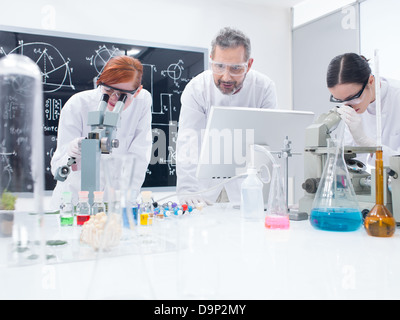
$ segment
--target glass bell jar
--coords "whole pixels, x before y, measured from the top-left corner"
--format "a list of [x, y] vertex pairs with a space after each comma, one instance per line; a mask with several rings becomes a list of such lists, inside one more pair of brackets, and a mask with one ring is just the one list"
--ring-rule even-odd
[[[43, 100], [42, 77], [41, 71], [34, 61], [26, 56], [18, 54], [10, 54], [0, 59], [0, 192], [1, 201], [0, 216], [9, 215], [12, 241], [15, 246], [11, 252], [12, 260], [19, 262], [32, 262], [36, 261], [40, 251], [39, 245], [41, 237], [41, 229], [43, 224], [37, 222], [43, 218], [44, 168]], [[20, 194], [25, 195], [20, 197], [33, 199], [26, 205], [18, 205]]]

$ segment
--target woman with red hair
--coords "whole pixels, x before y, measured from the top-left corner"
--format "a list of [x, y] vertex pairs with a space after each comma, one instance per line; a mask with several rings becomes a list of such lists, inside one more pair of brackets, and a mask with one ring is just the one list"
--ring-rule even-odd
[[[54, 176], [60, 166], [66, 165], [69, 157], [75, 157], [77, 164], [72, 169], [66, 180], [62, 182], [58, 181], [53, 193], [53, 203], [57, 209], [61, 202], [61, 195], [63, 191], [71, 191], [73, 196], [73, 202], [76, 203], [81, 181], [80, 167], [81, 149], [81, 140], [87, 137], [91, 129], [88, 125], [88, 112], [97, 110], [102, 94], [108, 94], [109, 98], [107, 108], [112, 112], [121, 94], [126, 94], [127, 98], [121, 115], [120, 124], [116, 132], [116, 137], [119, 141], [119, 147], [112, 150], [112, 154], [132, 154], [135, 158], [134, 188], [138, 194], [145, 177], [146, 172], [150, 159], [152, 144], [151, 119], [151, 107], [152, 101], [150, 93], [141, 86], [143, 67], [139, 60], [126, 56], [118, 56], [111, 59], [105, 66], [97, 81], [98, 88], [77, 93], [68, 100], [62, 109], [59, 121], [57, 143], [57, 148], [51, 160], [51, 171]], [[101, 189], [105, 184], [101, 182]]]

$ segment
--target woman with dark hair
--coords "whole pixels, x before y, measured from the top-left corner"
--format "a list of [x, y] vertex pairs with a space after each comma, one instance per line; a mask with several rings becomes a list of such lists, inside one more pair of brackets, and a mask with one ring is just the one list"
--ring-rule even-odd
[[[55, 207], [59, 207], [62, 191], [71, 191], [75, 204], [80, 190], [80, 176], [81, 140], [88, 136], [91, 129], [88, 123], [88, 112], [97, 110], [102, 94], [109, 94], [107, 109], [112, 111], [121, 94], [126, 94], [127, 98], [121, 115], [120, 124], [116, 133], [116, 137], [119, 141], [119, 147], [112, 150], [115, 154], [133, 154], [135, 158], [135, 174], [133, 183], [136, 192], [138, 193], [143, 182], [150, 159], [152, 144], [151, 121], [151, 107], [152, 101], [150, 93], [141, 87], [143, 69], [142, 64], [136, 59], [126, 56], [118, 56], [111, 59], [105, 66], [97, 81], [98, 88], [77, 93], [68, 100], [62, 109], [59, 121], [57, 141], [57, 148], [51, 160], [51, 170], [54, 176], [58, 168], [66, 164], [69, 157], [77, 158], [77, 164], [64, 182], [58, 181], [53, 193], [53, 202]], [[104, 184], [100, 187], [104, 188]]]
[[[330, 101], [341, 105], [338, 111], [347, 126], [345, 142], [348, 145], [362, 146], [369, 147], [376, 146], [376, 107], [375, 78], [371, 71], [368, 60], [364, 57], [354, 53], [347, 53], [336, 57], [330, 62], [327, 73], [327, 85], [331, 95]], [[400, 88], [396, 87], [392, 82], [381, 77], [382, 134], [383, 152], [384, 161], [387, 166], [390, 156], [400, 154]]]

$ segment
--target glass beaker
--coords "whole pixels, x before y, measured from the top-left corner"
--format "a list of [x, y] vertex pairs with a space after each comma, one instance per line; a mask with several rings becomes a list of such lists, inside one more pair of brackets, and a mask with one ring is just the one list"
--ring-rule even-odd
[[310, 221], [313, 227], [321, 230], [334, 231], [354, 231], [360, 228], [362, 224], [362, 216], [351, 180], [344, 160], [343, 147], [343, 140], [338, 141], [334, 139], [328, 139], [328, 156], [313, 204], [310, 216]]
[[271, 180], [271, 184], [268, 201], [266, 217], [265, 218], [265, 227], [269, 229], [288, 229], [290, 225], [289, 220], [289, 216], [287, 207], [285, 194], [281, 180], [280, 169], [280, 165], [274, 163], [273, 167], [273, 171]]
[[[108, 220], [115, 220], [115, 224], [120, 223], [123, 228], [123, 239], [131, 237], [129, 230], [133, 229], [135, 224], [132, 208], [133, 200], [136, 201], [136, 195], [133, 184], [135, 171], [135, 159], [133, 155], [129, 154], [116, 154], [105, 155], [102, 160], [103, 161], [106, 185], [104, 197], [108, 199]], [[108, 229], [104, 231], [107, 233]]]

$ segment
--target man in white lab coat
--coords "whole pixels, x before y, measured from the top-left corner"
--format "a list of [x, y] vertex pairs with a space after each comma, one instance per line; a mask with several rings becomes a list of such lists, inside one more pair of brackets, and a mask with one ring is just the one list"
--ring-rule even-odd
[[[62, 191], [71, 191], [73, 196], [73, 203], [77, 203], [77, 197], [81, 184], [80, 160], [81, 156], [81, 140], [86, 137], [91, 129], [87, 124], [88, 112], [97, 110], [101, 98], [104, 93], [109, 95], [107, 108], [112, 112], [119, 97], [123, 93], [127, 94], [127, 99], [121, 115], [120, 124], [116, 132], [116, 137], [119, 141], [119, 147], [112, 150], [112, 154], [132, 154], [135, 159], [135, 173], [133, 179], [133, 186], [138, 195], [141, 186], [142, 186], [150, 159], [152, 144], [151, 121], [151, 105], [152, 101], [150, 93], [141, 87], [143, 68], [139, 60], [125, 56], [118, 56], [110, 60], [106, 65], [97, 81], [98, 87], [92, 90], [83, 91], [72, 96], [63, 107], [61, 112], [58, 129], [57, 148], [51, 160], [51, 170], [54, 176], [58, 168], [66, 164], [69, 157], [75, 157], [78, 161], [64, 182], [58, 181], [53, 193], [52, 203], [56, 209], [60, 207]], [[104, 190], [104, 177], [101, 171], [100, 191]]]
[[[202, 138], [201, 131], [205, 129], [208, 117], [212, 106], [248, 107], [253, 108], [277, 108], [277, 102], [275, 84], [265, 75], [251, 69], [253, 62], [250, 41], [242, 32], [231, 28], [223, 28], [212, 42], [210, 68], [197, 76], [189, 82], [181, 96], [181, 107], [177, 145], [177, 191], [180, 201], [195, 205], [200, 202], [210, 203], [228, 200], [235, 203], [240, 202], [240, 189], [241, 179], [231, 182], [220, 188], [206, 194], [194, 194], [199, 191], [205, 190], [216, 183], [211, 181], [199, 181], [195, 175], [201, 148]], [[188, 160], [188, 154], [195, 155]], [[188, 193], [190, 196], [179, 196]]]

